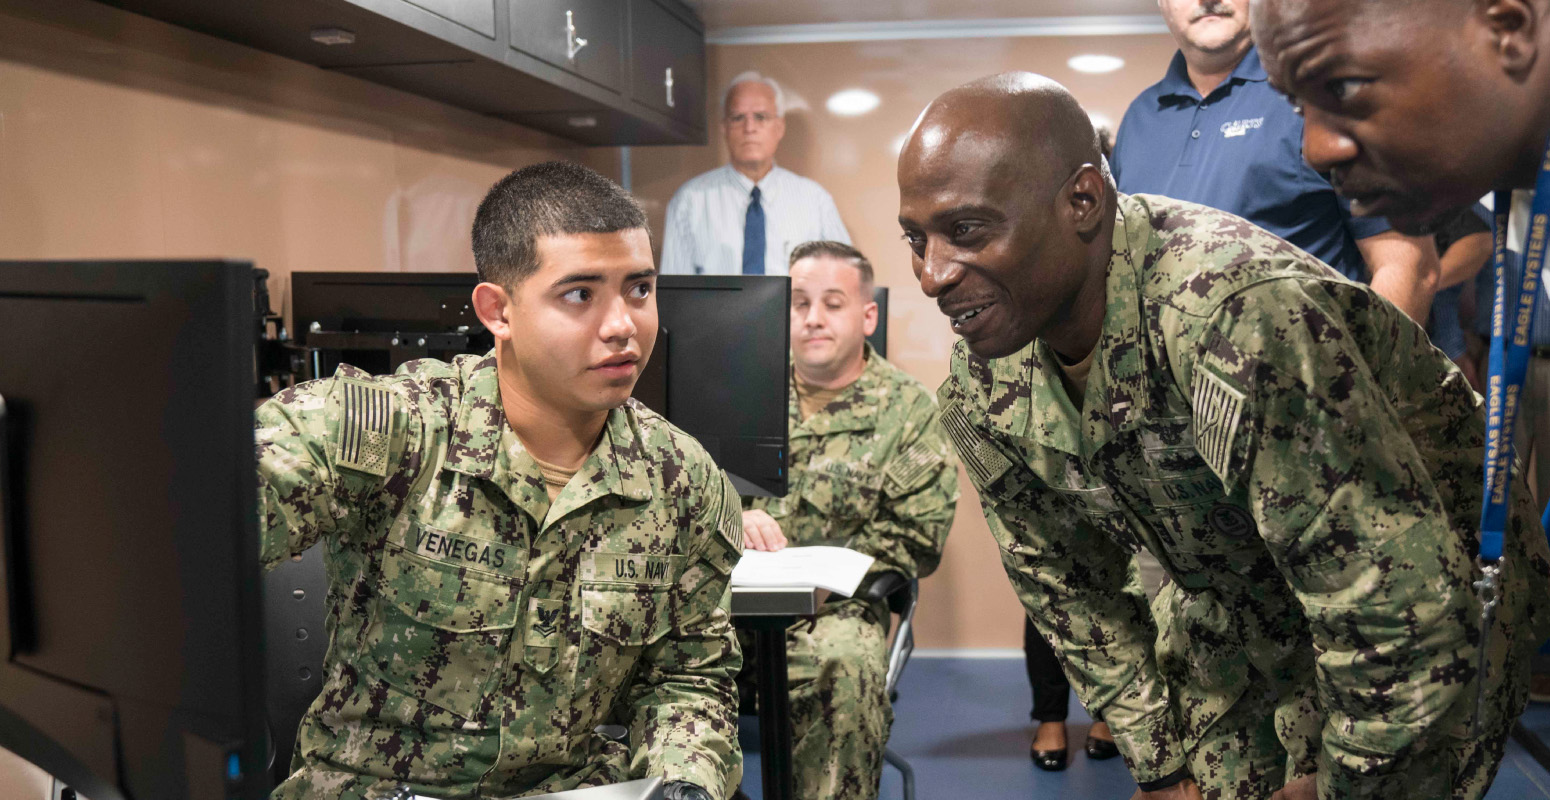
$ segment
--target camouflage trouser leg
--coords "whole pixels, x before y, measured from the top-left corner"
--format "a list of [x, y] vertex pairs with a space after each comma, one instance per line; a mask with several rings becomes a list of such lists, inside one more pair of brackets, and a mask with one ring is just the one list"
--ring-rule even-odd
[[1190, 770], [1205, 800], [1262, 800], [1285, 785], [1288, 753], [1277, 734], [1276, 717], [1278, 698], [1268, 682], [1256, 681], [1233, 705], [1202, 734], [1187, 755]]
[[[1267, 798], [1282, 785], [1317, 769], [1322, 721], [1314, 696], [1278, 696], [1265, 679], [1257, 677], [1244, 694], [1220, 719], [1210, 726], [1188, 755], [1190, 768], [1206, 800], [1228, 800], [1236, 798]], [[1494, 779], [1511, 729], [1527, 703], [1528, 664], [1533, 652], [1532, 637], [1514, 636], [1500, 631], [1493, 638], [1490, 691], [1486, 699], [1485, 722], [1478, 736], [1473, 733], [1467, 714], [1460, 712], [1445, 744], [1411, 764], [1379, 790], [1386, 792], [1397, 785], [1404, 786], [1403, 794], [1384, 794], [1415, 800], [1482, 800]], [[1476, 694], [1472, 684], [1461, 698], [1472, 712]]]
[[794, 736], [793, 757], [796, 796], [806, 800], [870, 800], [878, 795], [883, 755], [892, 721], [892, 708], [885, 691], [887, 660], [885, 611], [880, 616], [858, 600], [825, 606], [811, 634], [802, 625], [788, 634], [788, 666]]

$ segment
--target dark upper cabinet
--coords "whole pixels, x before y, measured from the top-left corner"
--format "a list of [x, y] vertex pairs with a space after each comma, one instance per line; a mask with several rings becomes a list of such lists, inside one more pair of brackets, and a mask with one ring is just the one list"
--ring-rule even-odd
[[624, 5], [618, 0], [507, 0], [509, 7], [510, 47], [617, 92], [623, 90], [624, 54], [626, 17]]
[[[704, 33], [695, 15], [678, 0], [261, 0], [99, 0], [110, 5], [258, 49], [519, 123], [588, 145], [704, 144]], [[330, 46], [314, 41], [316, 31], [333, 28], [353, 33], [353, 43]], [[666, 85], [667, 69], [673, 70], [672, 103]]]
[[688, 14], [670, 10], [654, 0], [629, 0], [631, 16], [631, 98], [637, 103], [701, 129], [706, 125], [705, 47], [703, 32]]
[[409, 3], [471, 30], [492, 40], [496, 38], [496, 19], [495, 8], [497, 0], [408, 0]]

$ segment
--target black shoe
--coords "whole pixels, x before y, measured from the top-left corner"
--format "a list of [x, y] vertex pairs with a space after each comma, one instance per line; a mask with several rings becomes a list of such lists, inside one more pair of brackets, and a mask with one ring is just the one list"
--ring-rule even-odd
[[1031, 750], [1030, 755], [1035, 765], [1042, 770], [1049, 771], [1063, 771], [1068, 765], [1068, 749], [1044, 751], [1038, 750]]
[[1068, 762], [1069, 746], [1054, 750], [1037, 750], [1032, 743], [1037, 741], [1037, 731], [1035, 731], [1034, 739], [1030, 743], [1030, 758], [1039, 769], [1047, 771], [1060, 771], [1066, 769]]
[[1085, 750], [1088, 757], [1095, 760], [1105, 760], [1113, 758], [1120, 754], [1115, 741], [1096, 738], [1090, 736], [1086, 739]]

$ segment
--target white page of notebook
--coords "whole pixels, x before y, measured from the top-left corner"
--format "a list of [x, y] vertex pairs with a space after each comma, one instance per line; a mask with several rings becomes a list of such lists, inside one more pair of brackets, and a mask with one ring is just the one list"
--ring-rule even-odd
[[735, 587], [761, 587], [816, 586], [844, 596], [852, 596], [876, 559], [844, 547], [814, 546], [810, 547], [789, 547], [776, 552], [745, 550], [731, 577], [731, 585]]

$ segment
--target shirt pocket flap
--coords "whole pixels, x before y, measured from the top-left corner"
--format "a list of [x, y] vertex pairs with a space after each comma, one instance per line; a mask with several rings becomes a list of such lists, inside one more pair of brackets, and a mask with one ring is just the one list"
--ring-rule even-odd
[[582, 626], [591, 636], [606, 644], [618, 647], [637, 647], [651, 644], [663, 637], [672, 628], [668, 590], [662, 587], [646, 585], [635, 586], [590, 582], [582, 584], [581, 594], [582, 608]]
[[800, 496], [823, 515], [836, 519], [855, 520], [869, 518], [879, 502], [881, 494], [882, 476], [878, 475], [870, 480], [862, 480], [835, 472], [824, 470], [808, 470], [804, 474]]
[[489, 573], [433, 561], [388, 544], [383, 557], [380, 587], [382, 595], [408, 617], [418, 623], [441, 630], [461, 633], [510, 629], [516, 625], [520, 613], [519, 598], [521, 591], [520, 582]]

